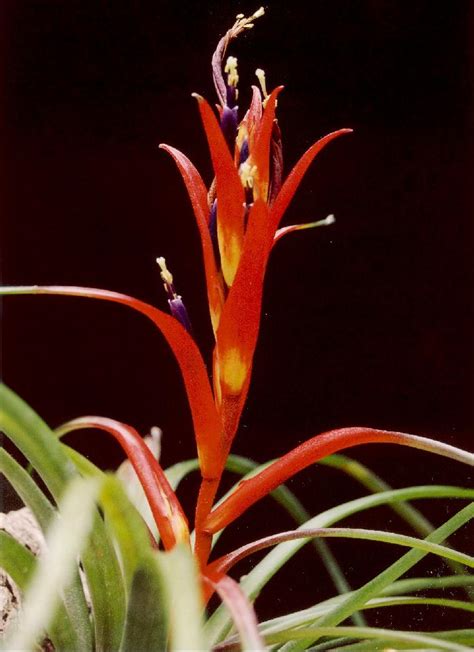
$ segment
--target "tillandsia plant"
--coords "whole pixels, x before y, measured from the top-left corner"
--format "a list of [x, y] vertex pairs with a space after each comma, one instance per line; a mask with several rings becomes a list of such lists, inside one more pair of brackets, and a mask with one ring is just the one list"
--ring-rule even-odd
[[[123, 304], [148, 317], [164, 335], [180, 367], [192, 416], [198, 458], [163, 470], [156, 450], [131, 426], [106, 417], [88, 416], [69, 421], [54, 432], [10, 390], [3, 386], [0, 426], [40, 476], [47, 492], [3, 449], [0, 454], [0, 469], [47, 533], [47, 551], [37, 562], [26, 548], [1, 531], [0, 563], [25, 593], [23, 612], [4, 649], [28, 649], [47, 634], [57, 650], [264, 649], [379, 649], [383, 647], [465, 650], [474, 642], [472, 629], [429, 633], [380, 629], [367, 626], [360, 611], [397, 605], [435, 605], [472, 614], [472, 602], [430, 595], [432, 590], [460, 586], [471, 596], [473, 558], [442, 543], [474, 516], [473, 504], [464, 507], [436, 530], [408, 501], [424, 498], [474, 498], [474, 491], [450, 486], [424, 486], [393, 490], [361, 464], [336, 453], [361, 444], [398, 444], [434, 453], [474, 466], [474, 455], [447, 444], [418, 436], [363, 427], [342, 428], [319, 434], [263, 467], [231, 453], [249, 388], [261, 317], [263, 284], [269, 256], [276, 243], [291, 232], [334, 222], [333, 215], [318, 222], [280, 227], [281, 221], [309, 165], [327, 144], [352, 130], [342, 128], [316, 141], [303, 155], [286, 178], [283, 174], [282, 143], [275, 111], [282, 87], [267, 92], [264, 72], [257, 69], [249, 110], [240, 113], [237, 60], [227, 53], [230, 43], [264, 14], [263, 7], [247, 18], [241, 15], [219, 42], [212, 59], [212, 72], [218, 100], [217, 113], [203, 97], [195, 95], [215, 175], [209, 188], [187, 156], [169, 145], [160, 145], [175, 162], [190, 198], [200, 236], [210, 318], [214, 341], [211, 381], [184, 303], [163, 257], [157, 258], [171, 314], [130, 296], [101, 289], [59, 286], [2, 287], [2, 295], [39, 294], [85, 297]], [[272, 576], [310, 539], [314, 539], [340, 594], [300, 611], [258, 624], [252, 604]], [[311, 517], [283, 483], [301, 470], [317, 462], [335, 467], [359, 480], [371, 493]], [[330, 550], [320, 539], [329, 537], [367, 539], [410, 548], [401, 558], [356, 590], [351, 590]], [[216, 559], [211, 556], [217, 536], [252, 505], [270, 493], [296, 520], [300, 527], [253, 541]], [[115, 437], [129, 459], [115, 476], [107, 475], [60, 440], [68, 432], [87, 429], [101, 430]], [[407, 521], [420, 538], [384, 531], [331, 526], [353, 513], [386, 504]], [[197, 469], [200, 474], [200, 487], [195, 507], [193, 532], [175, 490], [185, 474]], [[399, 579], [429, 552], [446, 560], [448, 574], [439, 578]], [[234, 565], [253, 552], [273, 548], [239, 583], [229, 574]], [[221, 479], [226, 468], [248, 476], [217, 502]], [[205, 606], [216, 592], [223, 604], [205, 614]], [[83, 578], [76, 564], [80, 554]]]

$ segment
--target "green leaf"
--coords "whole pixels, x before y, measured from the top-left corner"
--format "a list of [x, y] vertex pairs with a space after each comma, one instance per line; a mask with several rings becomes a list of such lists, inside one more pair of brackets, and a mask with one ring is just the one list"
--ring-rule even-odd
[[162, 596], [163, 592], [163, 585], [157, 564], [150, 559], [150, 563], [145, 563], [137, 567], [134, 573], [130, 590], [124, 635], [119, 652], [155, 651], [166, 650], [167, 640], [167, 623], [163, 608]]
[[[319, 514], [303, 525], [304, 528], [327, 527], [353, 514], [370, 508], [395, 502], [419, 499], [438, 498], [474, 498], [474, 490], [465, 489], [447, 486], [420, 486], [383, 492], [361, 498], [339, 505]], [[280, 544], [264, 557], [250, 572], [242, 582], [242, 586], [249, 597], [253, 600], [276, 573], [308, 540], [298, 540]], [[209, 619], [206, 625], [206, 633], [213, 644], [219, 643], [227, 633], [231, 624], [227, 614], [220, 606]], [[415, 551], [423, 557], [424, 553]], [[391, 582], [398, 578], [396, 576]]]
[[[328, 614], [318, 621], [318, 627], [334, 627], [351, 615], [353, 611], [361, 609], [366, 602], [380, 594], [382, 590], [388, 586], [411, 568], [427, 554], [423, 550], [412, 549], [393, 564], [352, 594], [346, 598]], [[426, 541], [433, 543], [440, 543], [474, 517], [474, 503], [471, 503], [456, 514], [440, 527], [427, 537]], [[285, 652], [300, 650], [304, 650], [320, 637], [311, 637], [293, 645], [285, 646]]]
[[443, 590], [447, 588], [458, 587], [474, 587], [474, 575], [454, 575], [456, 576], [436, 577], [430, 577], [412, 578], [399, 580], [388, 586], [382, 592], [383, 595], [395, 595], [419, 591], [434, 590]]
[[[463, 630], [453, 630], [429, 633], [429, 635], [443, 641], [449, 641], [466, 646], [470, 649], [474, 648], [474, 629], [465, 629]], [[387, 647], [391, 647], [389, 643], [385, 645], [383, 641], [379, 640], [371, 641], [367, 640], [350, 645], [346, 644], [354, 639], [343, 638], [345, 639], [338, 639], [343, 646], [344, 651], [359, 652], [365, 652], [380, 651]], [[334, 640], [317, 645], [311, 648], [312, 651], [327, 650], [334, 650], [334, 644], [337, 642]], [[397, 644], [397, 649], [402, 650], [404, 649], [413, 650], [415, 646], [411, 643], [400, 641]], [[417, 647], [416, 649], [426, 649], [422, 648]]]
[[[360, 483], [373, 493], [390, 490], [392, 487], [367, 467], [359, 462], [347, 456], [340, 454], [334, 454], [319, 461], [318, 464], [331, 467], [340, 470]], [[390, 504], [391, 509], [401, 517], [405, 522], [409, 524], [418, 535], [425, 537], [431, 533], [435, 528], [424, 516], [421, 512], [410, 504], [405, 502]], [[451, 560], [447, 560], [447, 564], [455, 573], [462, 574], [464, 571], [462, 566]], [[466, 587], [466, 595], [472, 600], [474, 600], [474, 592], [472, 588]]]
[[[341, 603], [345, 596], [339, 596], [320, 603], [310, 608], [289, 614], [260, 623], [260, 630], [265, 636], [281, 632], [312, 623], [326, 614], [336, 605]], [[434, 598], [406, 596], [401, 596], [373, 598], [363, 606], [364, 610], [369, 609], [376, 609], [396, 606], [419, 605], [425, 605], [438, 606], [444, 609], [454, 609], [474, 613], [474, 606], [470, 602], [450, 599], [448, 598]], [[237, 639], [233, 635], [232, 639], [228, 639], [227, 642], [232, 642]]]
[[190, 473], [194, 471], [199, 469], [199, 463], [197, 459], [191, 459], [176, 463], [172, 466], [167, 468], [165, 472], [169, 482], [173, 489], [175, 491], [182, 480]]
[[[5, 532], [0, 530], [0, 565], [14, 581], [23, 595], [27, 589], [28, 584], [34, 572], [37, 561], [36, 557], [21, 544]], [[60, 601], [55, 617], [48, 630], [49, 637], [53, 643], [57, 652], [73, 650], [92, 650], [92, 640], [86, 648], [81, 640], [76, 633], [78, 627], [74, 628], [62, 601]]]
[[44, 494], [29, 474], [3, 447], [0, 451], [0, 471], [5, 477], [26, 506], [28, 506], [35, 517], [44, 534], [51, 521], [56, 517], [55, 509], [48, 498]]
[[128, 597], [127, 613], [124, 632], [120, 652], [136, 652], [136, 650], [160, 650], [166, 648], [167, 634], [167, 625], [163, 594], [163, 580], [152, 549], [151, 540], [144, 521], [129, 499], [119, 480], [115, 476], [107, 475], [104, 481], [100, 496], [100, 502], [106, 518], [108, 527], [116, 542], [125, 574]]
[[[49, 428], [33, 410], [13, 392], [4, 385], [0, 385], [0, 427], [24, 455], [38, 473], [52, 494], [54, 499], [58, 502], [68, 481], [78, 476], [74, 465], [66, 454], [63, 446]], [[95, 643], [97, 652], [118, 648], [120, 643], [125, 612], [125, 596], [121, 572], [115, 552], [109, 539], [102, 519], [96, 511], [88, 544], [83, 552], [82, 560], [91, 597], [95, 635]], [[112, 601], [110, 595], [115, 596]]]
[[[28, 506], [35, 517], [45, 535], [48, 527], [56, 517], [56, 510], [31, 477], [6, 450], [0, 449], [0, 469], [24, 503]], [[64, 592], [64, 606], [69, 615], [76, 633], [75, 647], [79, 649], [91, 649], [93, 644], [92, 630], [90, 621], [89, 612], [78, 570], [76, 569], [71, 582]]]
[[2, 383], [0, 387], [0, 427], [23, 454], [38, 473], [57, 502], [61, 496], [67, 482], [76, 475], [73, 465], [64, 454], [56, 438], [48, 427], [30, 407]]
[[55, 519], [47, 535], [46, 547], [44, 552], [38, 560], [35, 571], [24, 598], [22, 611], [19, 620], [19, 625], [12, 634], [11, 639], [7, 644], [7, 649], [18, 650], [31, 649], [49, 627], [53, 620], [60, 602], [60, 595], [69, 584], [77, 567], [77, 558], [85, 544], [92, 525], [95, 508], [95, 500], [98, 490], [97, 483], [90, 480], [76, 479], [71, 482], [60, 503], [61, 519]]
[[416, 647], [423, 647], [423, 649], [438, 650], [449, 650], [453, 652], [466, 652], [472, 649], [453, 642], [445, 641], [435, 636], [426, 634], [393, 630], [371, 627], [339, 627], [319, 626], [312, 628], [303, 628], [272, 636], [269, 637], [268, 642], [273, 643], [280, 643], [286, 641], [290, 641], [313, 638], [314, 639], [324, 636], [328, 636], [337, 637], [342, 635], [350, 638], [373, 639], [393, 643], [408, 643]]
[[200, 583], [195, 561], [190, 550], [183, 545], [179, 545], [170, 551], [158, 554], [157, 562], [164, 578], [164, 592], [170, 626], [170, 652], [186, 650], [208, 650], [205, 641], [203, 629], [203, 607]]

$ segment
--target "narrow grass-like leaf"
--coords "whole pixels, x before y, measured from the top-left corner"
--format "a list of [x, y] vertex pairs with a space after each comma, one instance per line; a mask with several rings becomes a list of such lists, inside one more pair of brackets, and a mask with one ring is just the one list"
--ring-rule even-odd
[[118, 479], [108, 474], [103, 484], [100, 495], [100, 503], [108, 520], [108, 525], [112, 532], [118, 548], [128, 587], [132, 584], [136, 569], [152, 556], [152, 542], [145, 523], [138, 512], [131, 503]]
[[[34, 572], [37, 560], [33, 554], [11, 536], [0, 530], [0, 567], [4, 569], [16, 584], [23, 595], [27, 589], [28, 584]], [[92, 649], [92, 640], [87, 648], [80, 637], [76, 635], [77, 627], [76, 623], [74, 628], [62, 601], [60, 601], [53, 621], [48, 629], [48, 635], [54, 645], [57, 652], [75, 650], [86, 652]]]
[[3, 530], [0, 530], [0, 567], [8, 573], [21, 591], [25, 590], [36, 563], [36, 557], [26, 548]]
[[162, 578], [153, 552], [151, 539], [145, 523], [138, 512], [132, 504], [120, 482], [116, 477], [109, 475], [104, 481], [100, 495], [100, 503], [103, 509], [109, 529], [112, 533], [118, 548], [126, 579], [128, 599], [125, 627], [120, 652], [134, 652], [138, 650], [160, 650], [166, 648], [167, 634], [167, 627], [163, 602]]
[[164, 471], [172, 488], [175, 491], [182, 480], [190, 473], [194, 471], [199, 469], [199, 464], [197, 459], [192, 459], [180, 462], [179, 462], [170, 467], [169, 467]]
[[47, 536], [47, 544], [45, 552], [40, 558], [24, 599], [23, 607], [18, 626], [7, 644], [7, 649], [16, 650], [29, 650], [48, 628], [53, 619], [60, 602], [60, 594], [68, 585], [76, 569], [77, 559], [83, 548], [92, 526], [95, 510], [95, 501], [98, 491], [97, 483], [91, 480], [75, 479], [70, 484], [60, 502], [61, 519], [55, 520]]
[[[321, 460], [316, 464], [333, 468], [341, 471], [361, 484], [370, 491], [374, 493], [391, 490], [392, 487], [366, 466], [350, 457], [340, 454], [333, 454]], [[391, 509], [407, 522], [419, 535], [426, 536], [433, 531], [434, 527], [421, 513], [410, 504], [401, 502], [390, 505]]]
[[[437, 638], [439, 640], [451, 642], [466, 646], [470, 649], [474, 649], [474, 629], [465, 629], [463, 630], [453, 630], [432, 632], [427, 635]], [[353, 644], [346, 645], [349, 639], [339, 639], [344, 651], [357, 652], [366, 652], [379, 651], [388, 648], [393, 648], [387, 640], [385, 646], [383, 641], [379, 640], [371, 641], [367, 640]], [[333, 641], [326, 642], [315, 646], [311, 648], [312, 651], [333, 650], [335, 642], [334, 638]], [[415, 648], [413, 643], [399, 641], [397, 644], [397, 650], [402, 650], [425, 649], [420, 646]]]
[[170, 638], [169, 651], [174, 652], [186, 650], [207, 650], [203, 630], [203, 604], [197, 568], [193, 557], [189, 549], [182, 545], [178, 545], [172, 550], [165, 553], [158, 553], [157, 561], [164, 580], [164, 592], [170, 627]]
[[[315, 549], [334, 584], [340, 594], [347, 593], [351, 588], [344, 575], [344, 574], [330, 548], [324, 540], [318, 539], [312, 539], [312, 544]], [[299, 525], [303, 525], [312, 517], [295, 495], [290, 491], [286, 485], [281, 485], [269, 494], [295, 521]], [[264, 465], [259, 465], [255, 461], [245, 457], [230, 454], [225, 467], [233, 472], [250, 477], [269, 465], [271, 461]], [[364, 617], [360, 613], [356, 613], [351, 617], [355, 625], [362, 626], [366, 624]], [[222, 498], [222, 502], [230, 493], [236, 489], [238, 485], [234, 485], [228, 493]], [[214, 537], [215, 542], [218, 537]]]
[[[51, 523], [56, 517], [56, 511], [51, 503], [31, 477], [5, 449], [0, 449], [0, 473], [3, 473], [25, 505], [30, 508], [44, 534]], [[70, 585], [64, 590], [64, 605], [69, 615], [77, 636], [75, 644], [78, 649], [90, 649], [92, 645], [92, 632], [88, 608], [78, 570], [75, 571]]]
[[391, 532], [356, 528], [325, 528], [309, 529], [305, 528], [271, 535], [250, 543], [225, 555], [211, 564], [212, 571], [225, 573], [242, 559], [256, 552], [283, 542], [304, 538], [323, 537], [337, 537], [362, 540], [384, 542], [429, 552], [445, 558], [454, 560], [469, 567], [474, 568], [474, 558], [468, 555], [449, 548], [412, 537]]
[[[338, 454], [334, 454], [319, 461], [318, 464], [338, 469], [359, 482], [370, 491], [374, 493], [392, 489], [392, 487], [366, 466], [362, 464], [358, 461], [344, 455]], [[430, 522], [420, 511], [410, 504], [402, 502], [391, 504], [391, 509], [401, 517], [405, 522], [409, 524], [418, 535], [425, 537], [429, 535], [435, 528]], [[462, 566], [451, 560], [447, 560], [448, 566], [456, 573], [461, 574], [465, 571]], [[469, 587], [465, 587], [466, 595], [472, 600], [474, 600], [474, 591]]]
[[[455, 487], [435, 485], [405, 488], [380, 493], [364, 497], [338, 505], [317, 515], [305, 524], [303, 528], [328, 527], [353, 514], [381, 505], [390, 504], [394, 502], [422, 499], [447, 498], [474, 499], [474, 490], [464, 489]], [[297, 540], [280, 544], [264, 557], [250, 572], [241, 583], [246, 593], [252, 600], [256, 598], [262, 589], [286, 562], [305, 544], [308, 540]], [[210, 617], [206, 625], [206, 631], [211, 641], [215, 644], [222, 640], [231, 625], [227, 615], [222, 608], [218, 608], [214, 614]], [[387, 585], [398, 579], [394, 577]], [[423, 553], [416, 551], [422, 558]]]
[[[266, 636], [313, 623], [319, 618], [327, 614], [333, 605], [341, 602], [343, 596], [338, 596], [337, 598], [325, 601], [311, 608], [296, 612], [271, 620], [260, 623], [260, 631]], [[395, 597], [386, 597], [372, 599], [364, 606], [364, 610], [371, 609], [377, 609], [389, 607], [414, 605], [421, 606], [438, 606], [444, 609], [456, 609], [470, 613], [474, 613], [474, 606], [470, 602], [450, 599], [446, 598], [431, 598], [407, 596], [397, 596]], [[228, 643], [236, 641], [236, 637], [227, 640]]]
[[135, 570], [130, 590], [125, 627], [124, 636], [119, 652], [134, 652], [141, 651], [146, 652], [166, 650], [167, 638], [166, 620], [161, 599], [163, 587], [158, 568], [152, 559], [150, 563], [139, 565]]
[[0, 451], [0, 473], [3, 474], [22, 501], [31, 511], [35, 517], [40, 527], [44, 533], [52, 520], [55, 516], [55, 510], [49, 499], [47, 498], [30, 475], [3, 447]]
[[0, 387], [0, 427], [24, 455], [40, 476], [56, 501], [60, 498], [66, 483], [76, 475], [73, 465], [63, 453], [59, 443], [53, 435], [50, 429], [30, 407], [2, 383]]
[[[353, 611], [361, 609], [367, 601], [375, 597], [384, 589], [406, 572], [425, 556], [426, 552], [416, 549], [412, 549], [402, 557], [345, 599], [319, 622], [317, 626], [330, 627], [337, 625], [350, 616]], [[427, 537], [427, 541], [433, 543], [440, 543], [474, 517], [474, 503], [470, 503]], [[300, 650], [304, 650], [320, 637], [303, 639], [301, 642], [285, 646], [285, 652]]]
[[[60, 499], [66, 483], [78, 475], [74, 465], [65, 452], [63, 446], [46, 424], [22, 399], [4, 385], [0, 385], [0, 427], [23, 454], [40, 476], [50, 491], [56, 502]], [[104, 524], [98, 513], [95, 515], [93, 528], [86, 548], [83, 552], [82, 560], [91, 597], [95, 635], [96, 652], [109, 649], [120, 644], [125, 606], [125, 599], [121, 573], [117, 558], [109, 540]], [[114, 600], [109, 599], [108, 595], [114, 595]]]
[[388, 586], [382, 592], [383, 595], [395, 595], [417, 591], [436, 590], [443, 590], [447, 588], [465, 587], [474, 586], [474, 575], [453, 575], [455, 576], [437, 577], [424, 577], [399, 580]]
[[280, 643], [297, 639], [301, 640], [307, 637], [318, 638], [324, 636], [329, 636], [338, 637], [342, 635], [352, 638], [371, 639], [377, 639], [385, 642], [396, 643], [409, 643], [416, 647], [423, 647], [423, 649], [438, 650], [449, 650], [453, 652], [467, 652], [472, 649], [465, 646], [454, 642], [446, 641], [434, 636], [425, 634], [410, 632], [393, 630], [371, 627], [337, 627], [322, 626], [311, 628], [303, 628], [286, 632], [269, 637], [267, 642], [272, 643]]
[[61, 443], [61, 446], [67, 456], [73, 463], [80, 475], [88, 477], [104, 478], [105, 474], [104, 472], [88, 459], [77, 451], [64, 443]]

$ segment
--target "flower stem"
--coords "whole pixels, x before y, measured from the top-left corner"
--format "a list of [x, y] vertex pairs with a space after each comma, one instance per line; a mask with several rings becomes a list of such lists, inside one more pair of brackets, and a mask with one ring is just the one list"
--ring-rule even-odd
[[204, 525], [212, 509], [214, 501], [219, 485], [222, 474], [222, 471], [217, 478], [208, 479], [202, 478], [197, 501], [195, 515], [195, 531], [196, 533], [194, 553], [202, 570], [206, 565], [210, 554], [213, 535], [206, 531]]

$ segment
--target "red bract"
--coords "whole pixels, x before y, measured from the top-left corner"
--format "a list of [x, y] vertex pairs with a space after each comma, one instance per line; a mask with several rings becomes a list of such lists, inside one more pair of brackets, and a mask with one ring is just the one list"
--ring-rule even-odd
[[[215, 178], [206, 196], [204, 182], [194, 166], [184, 154], [166, 144], [160, 146], [172, 155], [184, 180], [192, 204], [201, 237], [210, 313], [216, 339], [213, 360], [215, 401], [220, 411], [225, 450], [228, 451], [236, 432], [248, 389], [253, 359], [260, 323], [264, 276], [273, 242], [286, 233], [305, 226], [288, 227], [277, 234], [278, 226], [310, 163], [326, 144], [339, 135], [350, 133], [350, 128], [334, 132], [319, 140], [303, 155], [277, 193], [274, 200], [270, 199], [269, 187], [275, 187], [275, 172], [272, 160], [272, 136], [276, 130], [275, 109], [281, 85], [265, 98], [255, 86], [251, 106], [241, 123], [237, 123], [237, 106], [221, 105], [219, 120], [205, 99], [197, 95], [198, 105], [210, 152]], [[235, 118], [233, 145], [230, 150], [224, 134], [224, 118], [230, 111]], [[212, 245], [212, 233], [214, 214], [217, 221], [214, 249]], [[218, 276], [219, 264], [221, 273], [221, 282]], [[228, 289], [224, 300], [224, 287]], [[218, 261], [213, 250], [218, 252]]]
[[119, 442], [131, 463], [144, 490], [164, 546], [168, 549], [172, 548], [178, 543], [189, 543], [189, 531], [187, 519], [177, 498], [171, 487], [163, 470], [140, 435], [131, 427], [108, 418], [92, 416], [76, 419], [64, 424], [57, 433], [62, 434], [82, 429], [98, 429], [108, 432]]

